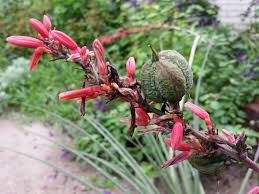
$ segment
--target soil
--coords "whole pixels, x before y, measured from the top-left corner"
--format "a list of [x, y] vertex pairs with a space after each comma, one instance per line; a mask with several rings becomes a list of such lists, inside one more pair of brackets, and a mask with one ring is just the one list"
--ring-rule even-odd
[[[47, 137], [55, 141], [65, 141], [71, 145], [71, 141], [67, 139], [56, 130], [39, 122], [22, 123], [17, 121], [17, 117], [13, 118], [0, 118], [0, 182], [2, 183], [0, 189], [0, 194], [86, 194], [84, 193], [95, 194], [96, 192], [90, 191], [86, 191], [83, 185], [50, 167], [40, 162], [9, 151], [1, 147], [7, 147], [30, 155], [52, 163], [78, 176], [84, 176], [84, 178], [89, 180], [92, 176], [100, 177], [100, 174], [90, 167], [80, 166], [78, 162], [73, 161], [65, 152], [60, 149], [57, 149], [52, 143], [34, 135], [27, 131], [32, 131]], [[217, 193], [224, 194], [237, 194], [245, 174], [245, 170], [240, 170], [240, 166], [228, 168], [220, 176], [203, 176], [201, 177], [205, 190], [207, 194], [213, 194]], [[247, 191], [257, 185], [258, 181], [254, 173], [246, 190]], [[117, 189], [111, 193], [119, 194], [123, 194]]]
[[[67, 156], [67, 153], [57, 148], [51, 143], [26, 131], [32, 131], [47, 137], [55, 141], [61, 140], [61, 135], [56, 132], [58, 131], [46, 126], [39, 122], [33, 122], [29, 124], [22, 124], [12, 119], [0, 118], [0, 182], [2, 183], [0, 189], [0, 194], [86, 194], [84, 193], [93, 194], [97, 193], [89, 190], [85, 192], [85, 187], [81, 184], [49, 166], [42, 163], [42, 162], [14, 153], [2, 148], [3, 147], [7, 147], [30, 155], [52, 163], [78, 176], [84, 176], [85, 179], [89, 179], [94, 176], [99, 177], [101, 176], [93, 169], [89, 167], [80, 167], [79, 163], [71, 160], [71, 157]], [[115, 189], [114, 193], [122, 193], [116, 190]]]

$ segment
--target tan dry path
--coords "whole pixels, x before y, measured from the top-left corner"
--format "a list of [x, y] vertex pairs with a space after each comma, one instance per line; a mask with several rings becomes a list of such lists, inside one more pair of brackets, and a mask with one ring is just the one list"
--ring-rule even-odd
[[[67, 177], [63, 174], [58, 172], [52, 168], [42, 163], [8, 151], [4, 151], [0, 150], [0, 194], [80, 194], [89, 193], [93, 194], [95, 192], [83, 192], [84, 187], [79, 183]], [[43, 135], [54, 140], [59, 138], [58, 135], [53, 135], [55, 131], [38, 122], [33, 122], [30, 124], [22, 124], [18, 122], [0, 118], [0, 146], [8, 147], [23, 152], [50, 162], [61, 167], [74, 174], [89, 177], [96, 174], [96, 171], [90, 168], [83, 168], [77, 163], [63, 157], [64, 153], [63, 151], [53, 146], [53, 144], [32, 134], [26, 132], [26, 130], [33, 131]]]

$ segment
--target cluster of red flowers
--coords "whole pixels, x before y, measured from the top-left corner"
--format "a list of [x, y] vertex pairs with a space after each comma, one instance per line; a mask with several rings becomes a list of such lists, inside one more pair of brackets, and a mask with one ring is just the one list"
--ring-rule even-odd
[[[174, 164], [178, 163], [191, 157], [194, 152], [199, 153], [205, 153], [209, 151], [205, 148], [207, 147], [202, 146], [199, 140], [195, 138], [187, 138], [188, 143], [184, 143], [183, 141], [184, 127], [184, 120], [179, 117], [174, 117], [173, 120], [175, 123], [173, 126], [171, 133], [171, 138], [165, 138], [164, 140], [165, 144], [173, 150], [183, 151], [182, 152], [173, 158], [169, 160], [163, 164], [163, 167], [167, 167]], [[185, 104], [185, 108], [189, 109], [191, 111], [198, 117], [205, 122], [206, 125], [208, 130], [208, 134], [215, 135], [215, 132], [213, 128], [209, 114], [204, 110], [196, 105], [189, 102], [188, 102], [186, 103]], [[235, 137], [231, 133], [224, 129], [222, 129], [223, 134], [230, 143], [234, 144], [237, 142], [236, 141]]]
[[[81, 114], [84, 114], [84, 104], [86, 100], [97, 98], [99, 96], [104, 96], [110, 101], [116, 99], [129, 103], [131, 106], [131, 125], [130, 134], [132, 135], [135, 127], [143, 126], [141, 127], [156, 126], [157, 130], [166, 134], [171, 134], [171, 138], [165, 138], [165, 144], [173, 150], [183, 151], [180, 154], [164, 163], [163, 167], [167, 167], [187, 159], [191, 157], [194, 152], [207, 152], [206, 148], [202, 146], [198, 139], [189, 137], [184, 135], [186, 127], [183, 117], [175, 113], [169, 114], [165, 114], [154, 107], [152, 102], [148, 103], [143, 95], [141, 91], [141, 86], [138, 81], [134, 80], [134, 76], [136, 68], [136, 64], [133, 57], [128, 58], [126, 65], [127, 76], [119, 76], [117, 71], [110, 63], [105, 60], [105, 51], [100, 41], [96, 39], [93, 43], [91, 51], [84, 45], [81, 49], [73, 39], [66, 34], [53, 28], [49, 17], [45, 15], [42, 22], [36, 19], [29, 19], [31, 25], [38, 34], [37, 38], [25, 36], [11, 36], [7, 38], [8, 42], [15, 45], [35, 49], [32, 56], [29, 67], [31, 71], [36, 67], [43, 53], [48, 53], [55, 59], [65, 59], [66, 61], [73, 62], [80, 65], [85, 74], [84, 79], [83, 88], [65, 92], [59, 94], [59, 99], [63, 100], [72, 99], [76, 99], [80, 104]], [[215, 135], [209, 114], [205, 111], [192, 103], [186, 103], [185, 107], [190, 110], [201, 119], [204, 121], [208, 129], [208, 134]], [[229, 141], [234, 144], [236, 143], [235, 137], [227, 131], [223, 129], [223, 133]], [[153, 117], [148, 114], [153, 112]], [[174, 121], [171, 125], [169, 121]]]

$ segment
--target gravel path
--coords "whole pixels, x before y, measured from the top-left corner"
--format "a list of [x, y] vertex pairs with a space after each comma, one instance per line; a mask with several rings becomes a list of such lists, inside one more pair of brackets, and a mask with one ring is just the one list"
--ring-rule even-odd
[[[73, 194], [94, 193], [92, 192], [84, 192], [84, 187], [77, 182], [58, 172], [52, 168], [39, 162], [11, 152], [6, 150], [0, 149], [0, 194]], [[54, 131], [40, 123], [34, 122], [28, 125], [26, 125], [13, 121], [0, 118], [0, 147], [5, 146], [50, 162], [63, 168], [70, 172], [78, 175], [82, 175], [90, 177], [96, 173], [94, 170], [88, 168], [82, 169], [79, 164], [64, 157], [64, 151], [59, 150], [50, 143], [30, 133], [25, 130], [34, 131], [54, 140], [59, 139], [60, 135], [55, 135]]]

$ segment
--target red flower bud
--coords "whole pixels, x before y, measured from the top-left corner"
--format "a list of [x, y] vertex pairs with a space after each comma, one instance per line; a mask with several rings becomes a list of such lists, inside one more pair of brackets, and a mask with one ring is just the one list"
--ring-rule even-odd
[[[185, 143], [181, 143], [181, 144], [177, 146], [177, 150], [180, 151], [189, 151], [193, 148], [191, 146]], [[166, 145], [166, 146], [171, 147], [171, 138], [166, 138], [165, 137], [164, 142]]]
[[32, 37], [24, 36], [11, 36], [6, 39], [8, 43], [19, 46], [27, 48], [35, 48], [43, 46], [43, 42], [40, 40]]
[[171, 138], [171, 146], [173, 150], [177, 150], [178, 147], [181, 143], [182, 145], [183, 135], [183, 126], [181, 122], [176, 122], [173, 127], [172, 129]]
[[127, 62], [126, 65], [126, 69], [128, 74], [129, 82], [132, 82], [133, 80], [136, 68], [135, 59], [132, 57], [130, 57]]
[[48, 30], [47, 29], [39, 20], [35, 19], [34, 20], [33, 18], [29, 20], [30, 23], [33, 28], [44, 38], [48, 38], [49, 34]]
[[209, 118], [209, 114], [204, 110], [196, 105], [189, 102], [185, 103], [185, 108], [189, 109], [191, 111], [197, 116], [203, 120], [206, 120], [204, 119]]
[[44, 15], [43, 20], [43, 24], [46, 28], [49, 32], [50, 31], [52, 26], [50, 18], [46, 15]]
[[86, 46], [85, 46], [81, 48], [80, 53], [80, 54], [82, 61], [83, 64], [86, 64], [89, 58], [89, 51]]
[[30, 71], [31, 71], [35, 68], [43, 54], [46, 50], [47, 49], [43, 47], [39, 47], [35, 49], [32, 55], [29, 66]]
[[66, 100], [76, 98], [82, 97], [86, 97], [88, 99], [93, 99], [102, 94], [102, 91], [100, 87], [98, 86], [90, 86], [90, 87], [79, 89], [74, 90], [60, 93], [59, 95], [59, 99], [62, 100]]
[[56, 39], [62, 44], [66, 47], [72, 50], [77, 50], [78, 47], [74, 40], [66, 34], [60, 31], [56, 30], [52, 30], [51, 33], [52, 36]]
[[214, 134], [214, 133], [210, 117], [208, 113], [204, 110], [196, 105], [189, 102], [187, 102], [186, 104], [185, 102], [185, 107], [190, 110], [197, 116], [201, 119], [204, 120], [210, 134]]
[[95, 39], [92, 46], [93, 48], [93, 50], [98, 50], [98, 51], [100, 54], [101, 58], [105, 59], [103, 58], [105, 58], [104, 54], [104, 50], [103, 46], [99, 40], [97, 39]]
[[185, 160], [191, 157], [192, 153], [193, 152], [185, 151], [177, 155], [173, 158], [165, 162], [162, 166], [162, 168], [166, 168], [172, 165], [176, 164]]
[[102, 45], [98, 39], [97, 39], [93, 42], [92, 46], [94, 53], [95, 56], [97, 60], [98, 73], [101, 75], [104, 80], [105, 84], [109, 84], [108, 79], [108, 75], [107, 77], [108, 72], [107, 70], [107, 66], [104, 56], [104, 49]]
[[146, 111], [144, 109], [140, 108], [135, 108], [135, 113], [136, 111], [137, 117], [136, 122], [137, 126], [147, 126], [149, 122], [150, 118], [150, 117]]

